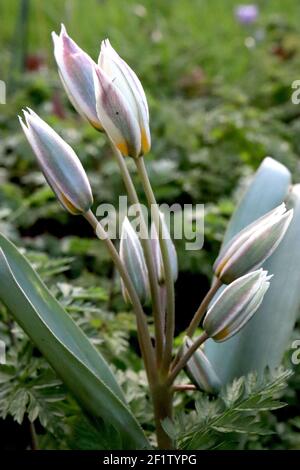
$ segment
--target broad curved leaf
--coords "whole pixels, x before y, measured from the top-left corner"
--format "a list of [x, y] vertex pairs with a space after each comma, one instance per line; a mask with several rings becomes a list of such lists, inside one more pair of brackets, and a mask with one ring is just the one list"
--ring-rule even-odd
[[261, 377], [266, 366], [272, 369], [278, 366], [288, 345], [300, 306], [300, 252], [299, 248], [300, 232], [300, 185], [295, 185], [288, 194], [290, 186], [290, 173], [285, 167], [271, 158], [266, 158], [260, 167], [249, 188], [232, 218], [225, 236], [225, 243], [231, 239], [236, 233], [262, 215], [277, 206], [285, 199], [289, 208], [294, 207], [294, 216], [285, 237], [275, 252], [262, 266], [273, 276], [270, 286], [261, 306], [249, 323], [234, 337], [221, 344], [209, 340], [205, 347], [205, 352], [224, 385], [236, 378], [255, 370]]
[[291, 175], [288, 169], [279, 162], [270, 157], [266, 157], [259, 167], [250, 185], [235, 211], [228, 225], [223, 241], [223, 245], [227, 243], [237, 233], [255, 220], [282, 203], [286, 196], [291, 182]]
[[125, 403], [124, 396], [109, 367], [101, 355], [93, 346], [85, 335], [55, 299], [25, 258], [10, 241], [0, 234], [0, 298], [11, 312], [15, 319], [29, 336], [79, 402], [83, 409], [95, 419], [100, 418], [112, 425], [119, 434], [123, 449], [133, 449], [150, 448], [141, 428]]

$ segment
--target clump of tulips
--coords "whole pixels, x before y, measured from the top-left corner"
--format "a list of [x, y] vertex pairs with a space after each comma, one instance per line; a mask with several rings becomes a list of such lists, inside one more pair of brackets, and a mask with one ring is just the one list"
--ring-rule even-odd
[[[172, 402], [178, 374], [185, 368], [195, 387], [214, 394], [221, 388], [219, 378], [200, 346], [209, 338], [219, 342], [225, 341], [237, 333], [253, 316], [262, 302], [272, 276], [259, 267], [275, 250], [284, 236], [293, 216], [293, 210], [289, 210], [282, 204], [240, 232], [228, 245], [223, 247], [214, 265], [215, 277], [210, 290], [200, 305], [187, 329], [185, 338], [179, 351], [174, 356], [173, 344], [175, 320], [175, 302], [174, 285], [178, 272], [176, 252], [163, 216], [160, 212], [153, 193], [143, 158], [150, 149], [149, 110], [142, 85], [134, 72], [106, 40], [102, 42], [98, 65], [69, 37], [63, 25], [59, 36], [53, 33], [54, 53], [62, 83], [74, 107], [96, 130], [105, 132], [121, 172], [130, 201], [140, 207], [137, 193], [127, 166], [126, 157], [133, 157], [152, 215], [151, 234], [147, 233], [147, 223], [140, 208], [141, 238], [136, 232], [128, 218], [124, 219], [118, 251], [91, 209], [93, 202], [92, 190], [82, 164], [72, 148], [31, 109], [25, 110], [20, 122], [45, 177], [63, 207], [71, 213], [82, 215], [91, 225], [97, 235], [105, 245], [120, 275], [124, 300], [132, 305], [136, 318], [139, 343], [148, 379], [154, 410], [158, 447], [163, 448], [172, 448], [172, 442], [161, 422], [166, 418], [172, 419]], [[146, 301], [151, 301], [154, 325], [154, 339], [150, 334], [143, 306]], [[192, 339], [200, 325], [203, 331], [197, 338]], [[226, 287], [220, 294], [219, 290], [225, 283]]]

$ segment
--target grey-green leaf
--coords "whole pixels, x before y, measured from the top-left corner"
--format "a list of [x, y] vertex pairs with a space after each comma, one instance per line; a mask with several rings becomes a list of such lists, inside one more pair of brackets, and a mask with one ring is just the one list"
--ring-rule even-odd
[[250, 186], [234, 213], [228, 225], [223, 241], [223, 245], [230, 241], [238, 232], [254, 221], [279, 205], [283, 202], [287, 194], [289, 186], [291, 183], [291, 175], [288, 169], [283, 165], [270, 157], [266, 157], [261, 164]]
[[149, 448], [149, 444], [141, 428], [127, 406], [122, 392], [109, 367], [101, 355], [93, 346], [85, 335], [55, 299], [25, 258], [10, 241], [0, 234], [0, 298], [8, 308], [16, 320], [33, 341], [73, 394], [86, 412], [95, 418], [100, 418], [112, 425], [121, 436], [123, 449], [136, 449]]
[[230, 382], [235, 378], [256, 370], [260, 378], [267, 365], [272, 369], [278, 366], [288, 345], [300, 305], [300, 252], [299, 248], [300, 232], [300, 185], [294, 186], [287, 197], [290, 181], [289, 171], [280, 164], [268, 158], [264, 161], [254, 179], [231, 221], [225, 237], [226, 242], [239, 231], [257, 218], [281, 203], [285, 197], [288, 208], [294, 207], [294, 216], [286, 235], [278, 248], [270, 258], [264, 263], [263, 268], [274, 275], [269, 289], [260, 308], [243, 330], [223, 344], [217, 344], [209, 340], [205, 348], [205, 352], [215, 369], [223, 384]]

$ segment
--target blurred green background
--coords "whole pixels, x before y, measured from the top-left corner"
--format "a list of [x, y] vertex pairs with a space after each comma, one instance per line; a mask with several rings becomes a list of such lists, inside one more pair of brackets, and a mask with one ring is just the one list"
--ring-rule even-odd
[[[62, 21], [73, 39], [96, 60], [101, 40], [108, 37], [114, 47], [136, 72], [142, 81], [149, 102], [153, 145], [146, 161], [158, 202], [205, 204], [205, 242], [203, 251], [185, 252], [183, 242], [176, 242], [179, 257], [180, 275], [177, 284], [177, 334], [182, 330], [209, 284], [211, 276], [211, 265], [217, 254], [227, 222], [247, 181], [264, 157], [270, 155], [285, 164], [293, 173], [294, 182], [300, 181], [300, 107], [291, 103], [292, 82], [300, 78], [300, 3], [296, 0], [263, 0], [255, 2], [260, 12], [253, 24], [243, 24], [236, 19], [235, 9], [240, 2], [229, 0], [125, 0], [53, 0], [49, 2], [38, 0], [2, 0], [0, 4], [0, 78], [7, 84], [7, 104], [0, 104], [0, 229], [18, 245], [26, 249], [27, 254], [56, 294], [94, 339], [100, 334], [102, 351], [121, 371], [134, 363], [136, 372], [140, 367], [128, 352], [128, 344], [136, 345], [133, 319], [124, 307], [111, 263], [100, 243], [92, 238], [91, 231], [80, 218], [70, 216], [61, 209], [40, 173], [33, 155], [20, 129], [17, 115], [28, 105], [58, 131], [79, 155], [88, 173], [95, 195], [95, 207], [102, 202], [116, 203], [119, 195], [124, 193], [118, 170], [104, 136], [96, 132], [79, 118], [69, 103], [58, 77], [53, 56], [51, 30], [59, 32]], [[3, 310], [0, 328], [0, 337], [13, 343], [10, 321]], [[2, 410], [2, 416], [14, 416], [12, 411]], [[25, 341], [19, 330], [17, 338]]]
[[[63, 213], [40, 175], [34, 158], [20, 130], [16, 116], [25, 106], [30, 106], [59, 131], [80, 156], [89, 174], [95, 195], [96, 205], [102, 202], [116, 202], [122, 187], [117, 169], [103, 135], [98, 134], [79, 118], [70, 105], [58, 77], [52, 51], [51, 30], [59, 31], [60, 23], [64, 22], [70, 35], [96, 60], [102, 38], [109, 37], [113, 45], [138, 74], [144, 86], [150, 105], [153, 147], [147, 159], [154, 188], [159, 202], [206, 203], [206, 230], [205, 251], [186, 253], [182, 244], [178, 243], [182, 282], [178, 282], [178, 298], [180, 302], [187, 284], [197, 295], [207, 288], [212, 262], [217, 252], [227, 220], [239, 195], [238, 187], [243, 187], [248, 177], [266, 155], [270, 155], [287, 165], [294, 175], [294, 181], [299, 180], [299, 147], [300, 107], [291, 103], [291, 83], [299, 77], [300, 63], [300, 29], [297, 19], [300, 13], [300, 4], [295, 1], [258, 1], [258, 19], [252, 24], [239, 23], [235, 13], [238, 2], [217, 0], [148, 1], [140, 2], [131, 1], [77, 0], [44, 2], [35, 0], [2, 1], [0, 7], [1, 28], [0, 77], [7, 82], [7, 104], [0, 107], [1, 146], [0, 151], [1, 179], [0, 202], [3, 207], [2, 218], [8, 229], [23, 237], [30, 247], [35, 245], [53, 255], [60, 255], [62, 245], [55, 242], [57, 237], [66, 239], [63, 247], [67, 255], [89, 250], [75, 235], [89, 236], [90, 232], [82, 222]], [[189, 298], [184, 300], [192, 310], [199, 300], [190, 292]], [[85, 240], [89, 246], [94, 242]]]

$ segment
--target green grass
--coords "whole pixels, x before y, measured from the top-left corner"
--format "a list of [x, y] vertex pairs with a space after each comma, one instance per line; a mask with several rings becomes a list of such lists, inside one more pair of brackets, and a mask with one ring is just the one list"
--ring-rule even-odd
[[[52, 30], [59, 30], [61, 21], [65, 23], [69, 32], [83, 48], [96, 58], [98, 54], [100, 42], [104, 37], [109, 37], [113, 45], [135, 68], [148, 86], [165, 87], [166, 82], [173, 83], [181, 74], [200, 64], [210, 77], [220, 77], [230, 81], [236, 81], [248, 74], [253, 64], [253, 53], [244, 46], [244, 41], [247, 34], [244, 27], [236, 22], [233, 12], [235, 6], [241, 2], [232, 0], [146, 0], [138, 2], [133, 0], [70, 0], [66, 1], [56, 0], [49, 2], [37, 0], [30, 0], [30, 15], [28, 27], [28, 49], [32, 52], [43, 51], [53, 68], [52, 49], [50, 34]], [[0, 32], [0, 40], [1, 50], [14, 49], [14, 44], [21, 40], [19, 19], [20, 1], [14, 0], [1, 1], [0, 10], [1, 25]], [[300, 14], [300, 3], [295, 0], [257, 1], [261, 11], [260, 22], [264, 23], [268, 19], [280, 15], [281, 21], [287, 20], [300, 31], [298, 19]]]

